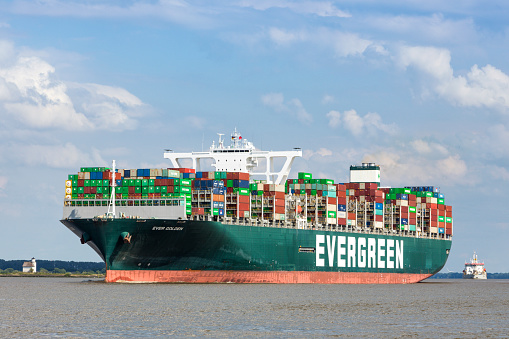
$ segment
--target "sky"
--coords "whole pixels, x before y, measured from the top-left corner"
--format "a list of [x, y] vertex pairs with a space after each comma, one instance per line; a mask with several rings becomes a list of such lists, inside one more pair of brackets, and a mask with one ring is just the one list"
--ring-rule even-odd
[[2, 0], [0, 14], [0, 258], [90, 261], [100, 261], [100, 257], [60, 223], [67, 174], [76, 174], [81, 167], [109, 166], [114, 158], [119, 168], [167, 168], [171, 164], [163, 158], [164, 148], [180, 152], [207, 150], [219, 132], [229, 135], [235, 128], [259, 149], [279, 151], [302, 147], [303, 157], [295, 160], [290, 177], [295, 178], [299, 171], [311, 172], [316, 177], [349, 182], [349, 166], [371, 161], [380, 165], [382, 186], [439, 186], [447, 204], [453, 206], [454, 234], [450, 257], [442, 272], [460, 272], [475, 250], [489, 272], [509, 272], [509, 223], [508, 219], [509, 163], [509, 2], [500, 0], [402, 1], [271, 1], [257, 0], [207, 1], [154, 0], [150, 1]]

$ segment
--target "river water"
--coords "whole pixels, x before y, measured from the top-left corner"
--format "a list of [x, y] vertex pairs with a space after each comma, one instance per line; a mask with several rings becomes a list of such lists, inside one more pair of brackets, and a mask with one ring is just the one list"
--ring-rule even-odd
[[191, 284], [107, 284], [99, 280], [94, 281], [75, 278], [48, 278], [0, 277], [0, 337], [164, 337], [168, 336], [187, 337], [197, 336], [220, 337], [359, 337], [395, 338], [402, 337], [458, 337], [509, 337], [509, 280], [432, 280], [410, 285], [293, 285]]

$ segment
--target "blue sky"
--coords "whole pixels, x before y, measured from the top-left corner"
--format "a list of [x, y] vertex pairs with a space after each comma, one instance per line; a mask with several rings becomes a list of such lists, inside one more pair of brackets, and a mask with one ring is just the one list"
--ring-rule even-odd
[[0, 139], [0, 259], [36, 258], [87, 261], [100, 258], [57, 221], [61, 218], [65, 178], [85, 166], [108, 166], [114, 158], [120, 168], [169, 167], [162, 155], [165, 148], [183, 152], [207, 148], [219, 133], [230, 133], [235, 127], [259, 148], [278, 151], [301, 147], [305, 156], [295, 161], [292, 173], [305, 171], [341, 182], [348, 181], [348, 166], [366, 161], [378, 163], [382, 169], [382, 185], [395, 187], [424, 185], [440, 187], [453, 211], [455, 237], [446, 270], [459, 271], [475, 249], [490, 272], [509, 272], [509, 224], [506, 210], [509, 187], [509, 55], [508, 3], [504, 1], [368, 1], [213, 1], [71, 1], [56, 0], [24, 1], [3, 1], [0, 11]]

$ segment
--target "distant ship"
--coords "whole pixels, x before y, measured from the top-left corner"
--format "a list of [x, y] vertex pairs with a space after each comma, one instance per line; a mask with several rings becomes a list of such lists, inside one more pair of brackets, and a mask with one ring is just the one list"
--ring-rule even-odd
[[463, 279], [487, 279], [487, 273], [483, 262], [478, 261], [476, 253], [474, 252], [473, 256], [469, 263], [465, 263], [465, 268], [463, 271]]

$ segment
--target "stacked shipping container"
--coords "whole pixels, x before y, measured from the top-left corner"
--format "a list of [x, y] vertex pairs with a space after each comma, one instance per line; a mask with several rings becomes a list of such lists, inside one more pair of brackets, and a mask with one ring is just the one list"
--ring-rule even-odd
[[[377, 183], [356, 183], [336, 184], [330, 179], [313, 179], [311, 173], [300, 172], [297, 179], [288, 179], [284, 185], [267, 184], [262, 181], [250, 182], [249, 173], [237, 172], [196, 172], [192, 169], [183, 168], [175, 169], [120, 169], [114, 175], [109, 168], [99, 167], [82, 168], [78, 174], [69, 175], [65, 189], [65, 199], [81, 206], [89, 206], [85, 201], [95, 200], [90, 205], [107, 207], [108, 201], [113, 193], [119, 205], [133, 205], [156, 204], [161, 206], [173, 204], [178, 200], [186, 204], [186, 213], [190, 215], [208, 215], [222, 217], [245, 218], [249, 217], [264, 220], [295, 222], [302, 220], [314, 225], [328, 225], [335, 227], [386, 229], [437, 234], [452, 235], [452, 207], [444, 204], [444, 197], [437, 188], [427, 186], [398, 188], [380, 188]], [[115, 180], [115, 188], [111, 183]]]

